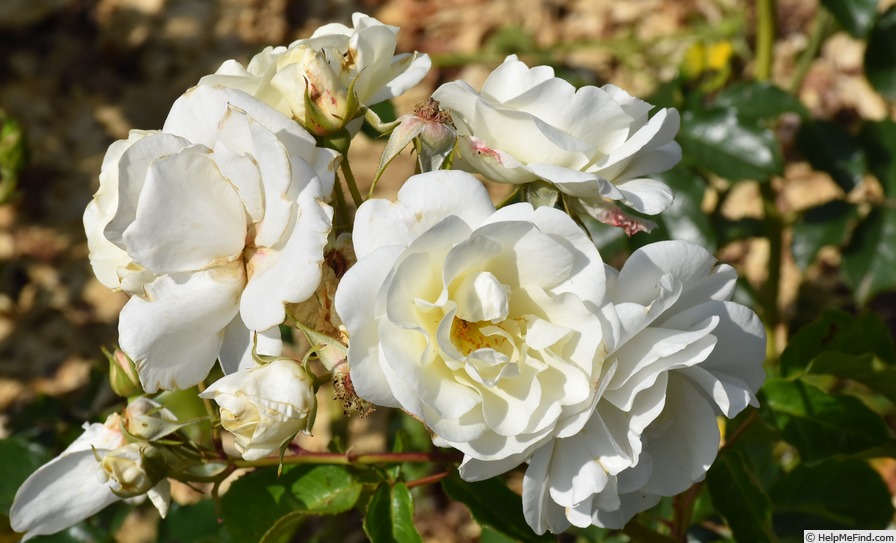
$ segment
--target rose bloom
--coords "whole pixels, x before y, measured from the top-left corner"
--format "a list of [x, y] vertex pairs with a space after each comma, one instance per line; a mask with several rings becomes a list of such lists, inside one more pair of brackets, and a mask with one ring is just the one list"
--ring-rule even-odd
[[[704, 248], [684, 242], [671, 241], [651, 244], [635, 252], [619, 272], [608, 277], [608, 321], [614, 331], [606, 341], [610, 347], [599, 387], [599, 399], [592, 417], [578, 434], [553, 441], [537, 450], [532, 457], [523, 482], [524, 516], [536, 532], [562, 532], [571, 525], [622, 528], [634, 515], [657, 504], [661, 497], [677, 495], [702, 479], [717, 455], [720, 439], [716, 416], [734, 417], [748, 405], [757, 405], [756, 394], [764, 379], [765, 331], [757, 316], [747, 307], [731, 301], [737, 274], [729, 265], [719, 264]], [[465, 476], [474, 479], [490, 476], [488, 466], [481, 466], [478, 474], [469, 469]]]
[[227, 372], [251, 364], [250, 344], [257, 330], [259, 352], [280, 354], [279, 324], [285, 319], [284, 304], [304, 301], [318, 288], [323, 251], [331, 225], [332, 209], [325, 202], [332, 192], [336, 152], [315, 147], [314, 139], [293, 121], [242, 91], [199, 85], [175, 101], [162, 131], [133, 131], [128, 138], [111, 144], [100, 173], [100, 187], [84, 214], [91, 263], [100, 282], [132, 295], [120, 315], [120, 348], [135, 362], [143, 388], [149, 393], [161, 388], [188, 388], [204, 378], [218, 357]]
[[456, 447], [470, 457], [517, 465], [536, 446], [554, 437], [574, 434], [588, 418], [604, 354], [601, 322], [596, 313], [604, 297], [605, 275], [599, 254], [584, 232], [566, 214], [554, 209], [518, 204], [496, 211], [481, 183], [468, 173], [454, 171], [437, 171], [414, 176], [400, 189], [397, 201], [369, 200], [358, 208], [353, 235], [358, 262], [347, 272], [337, 290], [335, 305], [349, 335], [348, 359], [352, 384], [360, 397], [378, 405], [400, 407], [421, 420], [437, 434], [436, 443]]
[[647, 176], [668, 170], [681, 159], [680, 146], [672, 140], [679, 129], [679, 115], [675, 109], [663, 109], [647, 119], [652, 106], [611, 85], [601, 87], [587, 86], [577, 89], [563, 79], [554, 77], [553, 69], [547, 66], [528, 67], [512, 55], [489, 75], [479, 93], [462, 80], [444, 84], [432, 96], [451, 112], [458, 133], [460, 154], [470, 167], [496, 182], [522, 184], [540, 179], [552, 183], [571, 198], [574, 208], [607, 223], [625, 227], [629, 234], [649, 228], [646, 223], [624, 213], [610, 202], [619, 201], [642, 213], [653, 215], [665, 210], [672, 202], [672, 193], [666, 185]]
[[[155, 469], [151, 475], [132, 462], [115, 462], [114, 457], [133, 453], [133, 446], [146, 447], [145, 443], [128, 445], [122, 429], [122, 420], [119, 414], [113, 412], [104, 423], [83, 424], [84, 432], [58, 456], [34, 472], [18, 489], [9, 513], [12, 530], [25, 533], [24, 540], [40, 535], [52, 534], [68, 528], [89, 517], [126, 496], [148, 496], [163, 518], [167, 513], [170, 497], [170, 483]], [[128, 406], [126, 416], [134, 409], [144, 412], [147, 402], [158, 405], [147, 399], [140, 399]], [[101, 462], [104, 457], [108, 459], [106, 471]], [[127, 468], [127, 476], [121, 476], [124, 463]], [[142, 463], [139, 453], [134, 459]]]
[[[327, 24], [317, 29], [310, 38], [296, 41], [286, 47], [268, 47], [253, 57], [246, 67], [234, 60], [228, 60], [213, 74], [203, 78], [200, 83], [215, 84], [244, 90], [294, 118], [314, 134], [323, 135], [339, 130], [361, 114], [357, 105], [370, 106], [397, 97], [421, 81], [431, 66], [428, 55], [417, 53], [395, 54], [398, 27], [386, 25], [361, 13], [352, 15], [353, 29], [338, 23]], [[348, 127], [353, 132], [360, 128], [361, 118]], [[306, 97], [313, 110], [307, 109]]]
[[310, 377], [298, 362], [290, 359], [278, 359], [269, 363], [233, 373], [218, 380], [201, 393], [200, 397], [214, 400], [220, 407], [222, 426], [234, 435], [234, 445], [245, 460], [256, 460], [277, 452], [300, 431], [308, 432], [313, 424], [316, 411], [316, 401]]

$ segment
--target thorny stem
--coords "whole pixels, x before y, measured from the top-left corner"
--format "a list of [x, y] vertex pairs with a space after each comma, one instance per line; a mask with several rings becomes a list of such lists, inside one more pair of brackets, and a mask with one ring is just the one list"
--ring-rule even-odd
[[[427, 453], [408, 452], [404, 453], [372, 453], [354, 454], [350, 452], [344, 453], [332, 453], [303, 451], [296, 455], [284, 456], [282, 460], [282, 464], [315, 464], [348, 465], [391, 464], [399, 463], [454, 462], [460, 462], [462, 458], [462, 453], [443, 453], [439, 452]], [[278, 466], [281, 462], [280, 457], [270, 457], [253, 461], [235, 460], [230, 463], [238, 468]]]
[[701, 483], [695, 483], [688, 490], [674, 498], [673, 503], [673, 515], [672, 538], [682, 543], [687, 543], [687, 532], [693, 512], [695, 503], [700, 491]]
[[430, 484], [437, 482], [441, 480], [450, 475], [450, 471], [446, 471], [417, 479], [407, 482], [406, 485], [409, 488]]
[[182, 482], [203, 483], [212, 483], [216, 485], [220, 484], [225, 478], [235, 471], [235, 467], [231, 465], [228, 465], [219, 472], [213, 475], [203, 475], [184, 473], [185, 472], [171, 474], [171, 477]]
[[720, 455], [730, 448], [758, 418], [757, 412], [754, 408], [750, 413], [720, 448], [718, 454]]

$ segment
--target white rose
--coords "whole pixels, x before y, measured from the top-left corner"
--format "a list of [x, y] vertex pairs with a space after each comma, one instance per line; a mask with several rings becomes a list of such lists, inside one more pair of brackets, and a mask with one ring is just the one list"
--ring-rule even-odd
[[[96, 455], [104, 456], [127, 445], [121, 429], [121, 417], [117, 414], [111, 414], [104, 424], [84, 423], [84, 432], [68, 447], [60, 455], [38, 469], [18, 488], [10, 512], [10, 524], [14, 531], [25, 533], [25, 541], [35, 536], [52, 534], [65, 529], [97, 513], [104, 508], [122, 499], [113, 492], [113, 487], [108, 480], [96, 477], [100, 468]], [[142, 485], [140, 495], [145, 493], [159, 510], [162, 517], [166, 516], [170, 497], [170, 483], [163, 478], [154, 485]], [[139, 476], [125, 478], [134, 482]]]
[[84, 222], [95, 273], [103, 283], [133, 295], [120, 314], [120, 347], [135, 363], [144, 389], [149, 393], [161, 388], [188, 388], [204, 378], [218, 357], [227, 372], [250, 363], [250, 330], [259, 332], [259, 351], [279, 355], [280, 343], [277, 325], [285, 319], [284, 304], [306, 300], [318, 286], [324, 246], [331, 227], [332, 210], [325, 202], [333, 188], [335, 151], [316, 148], [313, 138], [287, 117], [241, 91], [200, 85], [176, 100], [161, 132], [137, 132], [110, 147], [103, 165], [98, 193], [85, 211]]
[[529, 68], [512, 54], [487, 78], [480, 93], [461, 80], [444, 84], [432, 96], [451, 112], [458, 131], [460, 154], [474, 169], [496, 182], [523, 184], [541, 179], [549, 182], [571, 197], [574, 206], [604, 222], [625, 227], [630, 234], [649, 227], [620, 210], [609, 201], [620, 201], [640, 212], [651, 215], [663, 212], [672, 202], [672, 193], [666, 185], [647, 176], [667, 170], [681, 159], [680, 147], [673, 140], [679, 126], [679, 115], [675, 109], [662, 109], [648, 120], [649, 104], [612, 85], [602, 87], [586, 86], [577, 90], [565, 80], [555, 77], [552, 68], [545, 66]]
[[222, 426], [234, 435], [234, 445], [246, 460], [256, 460], [277, 452], [300, 431], [310, 431], [316, 410], [316, 401], [310, 377], [297, 361], [287, 359], [278, 359], [272, 362], [228, 375], [218, 380], [201, 393], [199, 397], [212, 399], [219, 404]]
[[664, 496], [674, 496], [702, 479], [716, 456], [720, 439], [716, 416], [734, 417], [748, 405], [757, 405], [755, 394], [764, 380], [765, 333], [763, 325], [749, 308], [730, 301], [737, 275], [730, 266], [719, 264], [706, 249], [684, 242], [674, 241], [651, 244], [633, 253], [617, 276], [608, 278], [608, 294], [612, 304], [605, 313], [615, 313], [611, 354], [607, 358], [594, 414], [580, 433], [545, 445], [533, 454], [523, 483], [525, 517], [536, 532], [561, 532], [571, 525], [621, 528], [636, 514], [653, 506]]
[[[396, 97], [421, 81], [431, 66], [430, 58], [424, 54], [395, 54], [398, 28], [384, 24], [361, 13], [355, 13], [352, 18], [354, 29], [338, 23], [325, 25], [316, 30], [310, 38], [296, 41], [288, 47], [267, 48], [253, 58], [245, 68], [235, 60], [226, 61], [215, 74], [201, 78], [201, 83], [222, 85], [243, 90], [296, 119], [314, 134], [324, 135], [338, 130], [360, 115], [358, 104], [370, 106]], [[361, 126], [359, 119], [348, 127], [352, 132]], [[316, 111], [307, 111], [305, 96]]]
[[593, 243], [568, 216], [557, 210], [518, 204], [496, 211], [484, 187], [476, 178], [461, 171], [437, 171], [411, 177], [400, 191], [396, 202], [369, 199], [357, 211], [353, 241], [358, 261], [344, 276], [336, 292], [335, 307], [349, 334], [348, 358], [352, 384], [359, 397], [378, 405], [400, 407], [422, 420], [438, 435], [437, 443], [456, 447], [470, 457], [517, 465], [539, 444], [558, 435], [571, 435], [587, 420], [604, 354], [601, 324], [596, 312], [604, 297], [604, 269]]

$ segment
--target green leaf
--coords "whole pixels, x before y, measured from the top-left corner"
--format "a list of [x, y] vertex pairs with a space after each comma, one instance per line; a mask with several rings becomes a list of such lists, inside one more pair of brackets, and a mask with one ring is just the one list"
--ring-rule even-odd
[[486, 526], [482, 528], [481, 534], [479, 538], [479, 543], [514, 543], [516, 541]]
[[826, 352], [838, 352], [855, 355], [872, 353], [885, 362], [892, 364], [896, 362], [896, 351], [887, 326], [878, 316], [868, 313], [856, 317], [842, 311], [829, 309], [818, 319], [800, 329], [792, 338], [780, 358], [780, 367], [783, 376], [792, 375], [806, 368], [815, 357]]
[[873, 23], [876, 15], [878, 0], [822, 0], [822, 5], [831, 12], [843, 28], [853, 36], [859, 38], [864, 38], [867, 34]]
[[346, 511], [354, 506], [360, 495], [361, 487], [345, 467], [324, 465], [309, 468], [296, 480], [289, 486], [292, 494], [303, 508], [316, 514], [334, 514]]
[[681, 129], [677, 139], [682, 146], [684, 162], [697, 168], [707, 170], [721, 177], [734, 181], [748, 179], [763, 181], [783, 172], [783, 161], [779, 144], [770, 130], [756, 126], [756, 124], [740, 120], [733, 109], [716, 109], [705, 111], [688, 111], [683, 115]]
[[889, 207], [875, 207], [864, 221], [856, 229], [850, 242], [842, 253], [842, 269], [846, 279], [854, 289], [854, 296], [857, 303], [864, 306], [876, 294], [896, 288], [896, 214], [896, 209]]
[[848, 379], [858, 382], [883, 395], [896, 405], [896, 367], [885, 365], [871, 354], [859, 355], [851, 355], [840, 352], [824, 352], [815, 358], [807, 369], [808, 373], [817, 374], [831, 375], [844, 379]]
[[848, 193], [861, 183], [866, 170], [864, 152], [857, 139], [839, 126], [831, 122], [818, 120], [806, 122], [801, 126], [796, 139], [797, 145], [800, 151], [806, 158], [814, 169], [828, 173], [842, 190]]
[[769, 82], [751, 81], [736, 83], [727, 87], [719, 93], [713, 103], [714, 107], [732, 108], [736, 110], [737, 116], [743, 119], [764, 120], [772, 120], [787, 112], [793, 112], [798, 114], [802, 117], [808, 117], [808, 111], [797, 99], [782, 89]]
[[184, 543], [188, 542], [203, 543], [214, 543], [218, 541], [221, 528], [216, 519], [215, 504], [213, 500], [203, 500], [194, 504], [188, 505], [180, 505], [172, 502], [165, 520], [159, 523], [158, 542], [163, 543]]
[[278, 479], [275, 468], [257, 470], [235, 481], [228, 492], [222, 498], [223, 533], [229, 541], [237, 542], [246, 541], [280, 541], [288, 539], [306, 514], [333, 514], [345, 512], [353, 507], [359, 498], [362, 486], [344, 466], [284, 466], [282, 474]]
[[639, 523], [636, 518], [625, 525], [622, 532], [629, 537], [629, 541], [641, 543], [675, 543], [677, 540], [668, 535], [659, 533], [655, 530]]
[[829, 461], [811, 466], [801, 464], [785, 476], [772, 488], [770, 493], [775, 510], [774, 519], [775, 528], [779, 535], [797, 535], [801, 537], [804, 529], [883, 529], [889, 524], [894, 512], [889, 491], [881, 476], [866, 463], [858, 460]]
[[555, 539], [547, 535], [538, 536], [529, 527], [523, 514], [521, 498], [507, 487], [501, 479], [495, 478], [484, 481], [472, 483], [464, 481], [458, 475], [454, 474], [442, 480], [442, 486], [449, 497], [466, 505], [470, 510], [474, 518], [480, 525], [487, 526], [515, 540], [523, 542], [551, 542]]
[[869, 169], [873, 172], [883, 186], [885, 194], [891, 199], [896, 198], [896, 122], [889, 120], [877, 122], [866, 123], [859, 134], [859, 138], [866, 152]]
[[757, 476], [739, 453], [735, 451], [728, 451], [717, 460], [707, 474], [707, 486], [716, 509], [726, 519], [736, 541], [765, 542], [777, 541], [772, 529], [772, 508], [770, 499], [763, 490]]
[[718, 245], [723, 246], [731, 242], [752, 237], [763, 237], [767, 229], [761, 219], [748, 217], [734, 221], [721, 220], [717, 227], [718, 236], [719, 240]]
[[896, 6], [892, 6], [877, 19], [868, 37], [864, 61], [865, 74], [869, 81], [876, 90], [887, 99], [891, 101], [896, 100]]
[[760, 489], [767, 494], [772, 485], [779, 479], [783, 471], [774, 450], [780, 439], [771, 428], [764, 424], [751, 424], [744, 434], [730, 447], [729, 451], [738, 453], [741, 459], [745, 464], [747, 470], [759, 485]]
[[293, 511], [277, 519], [264, 535], [259, 539], [259, 543], [289, 543], [293, 540], [294, 536], [303, 522], [312, 514], [307, 511]]
[[414, 510], [412, 497], [406, 485], [398, 482], [394, 487], [382, 482], [377, 489], [368, 504], [363, 526], [365, 532], [372, 543], [422, 543], [422, 539], [415, 527], [413, 521]]
[[858, 399], [852, 396], [829, 393], [801, 380], [774, 379], [766, 382], [761, 391], [764, 397], [761, 411], [767, 422], [779, 430], [786, 441], [798, 449], [804, 462], [813, 462], [836, 456], [854, 454], [882, 445], [887, 439], [887, 430], [880, 417]]
[[811, 265], [821, 248], [828, 246], [842, 246], [849, 240], [849, 235], [858, 215], [857, 207], [853, 204], [839, 200], [834, 200], [806, 211], [801, 221], [793, 226], [791, 247], [794, 258], [799, 267], [804, 270]]
[[659, 221], [668, 233], [668, 238], [689, 241], [700, 245], [711, 251], [716, 251], [716, 233], [708, 216], [701, 209], [707, 182], [692, 169], [679, 165], [674, 168], [654, 177], [664, 182], [671, 188], [675, 197], [670, 207], [658, 217]]

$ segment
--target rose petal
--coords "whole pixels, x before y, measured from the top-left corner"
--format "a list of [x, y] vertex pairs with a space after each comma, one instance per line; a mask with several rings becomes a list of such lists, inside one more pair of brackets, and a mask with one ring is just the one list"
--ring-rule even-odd
[[121, 311], [119, 326], [119, 339], [122, 350], [135, 361], [143, 388], [151, 394], [159, 389], [186, 389], [204, 379], [218, 356], [224, 337], [224, 331], [238, 311], [238, 298], [246, 279], [241, 264], [224, 268], [216, 268], [194, 273], [163, 276], [147, 286], [148, 300], [133, 296]]
[[245, 243], [246, 223], [246, 211], [233, 186], [224, 179], [209, 154], [185, 152], [157, 159], [148, 170], [145, 184], [141, 192], [135, 220], [124, 232], [123, 238], [133, 259], [155, 273], [162, 274], [193, 270], [228, 263], [240, 258]]
[[95, 514], [107, 506], [120, 500], [106, 485], [97, 479], [98, 464], [92, 450], [82, 450], [57, 457], [37, 470], [19, 487], [9, 513], [11, 526], [16, 532], [26, 532], [26, 540], [38, 535], [53, 534], [71, 526]]
[[124, 231], [134, 220], [136, 216], [138, 201], [145, 182], [147, 172], [154, 161], [162, 157], [175, 154], [190, 146], [190, 141], [170, 134], [158, 133], [144, 138], [136, 142], [122, 154], [118, 162], [117, 208], [114, 215], [104, 230], [106, 238], [124, 250], [128, 249], [122, 238]]
[[321, 277], [321, 265], [324, 259], [323, 250], [330, 232], [333, 211], [330, 206], [321, 202], [311, 194], [303, 192], [300, 196], [294, 212], [297, 216], [291, 232], [286, 238], [285, 244], [278, 244], [271, 248], [259, 246], [247, 263], [248, 281], [240, 301], [240, 313], [247, 326], [255, 330], [265, 330], [283, 322], [286, 317], [284, 303], [297, 303], [308, 299], [318, 287]]
[[442, 170], [425, 174], [425, 182], [419, 180], [420, 176], [413, 176], [400, 188], [396, 202], [377, 199], [369, 200], [360, 206], [356, 214], [353, 238], [355, 251], [359, 260], [380, 247], [387, 245], [407, 245], [414, 239], [448, 215], [459, 217], [472, 227], [477, 226], [495, 211], [487, 191], [479, 180], [466, 172]]

